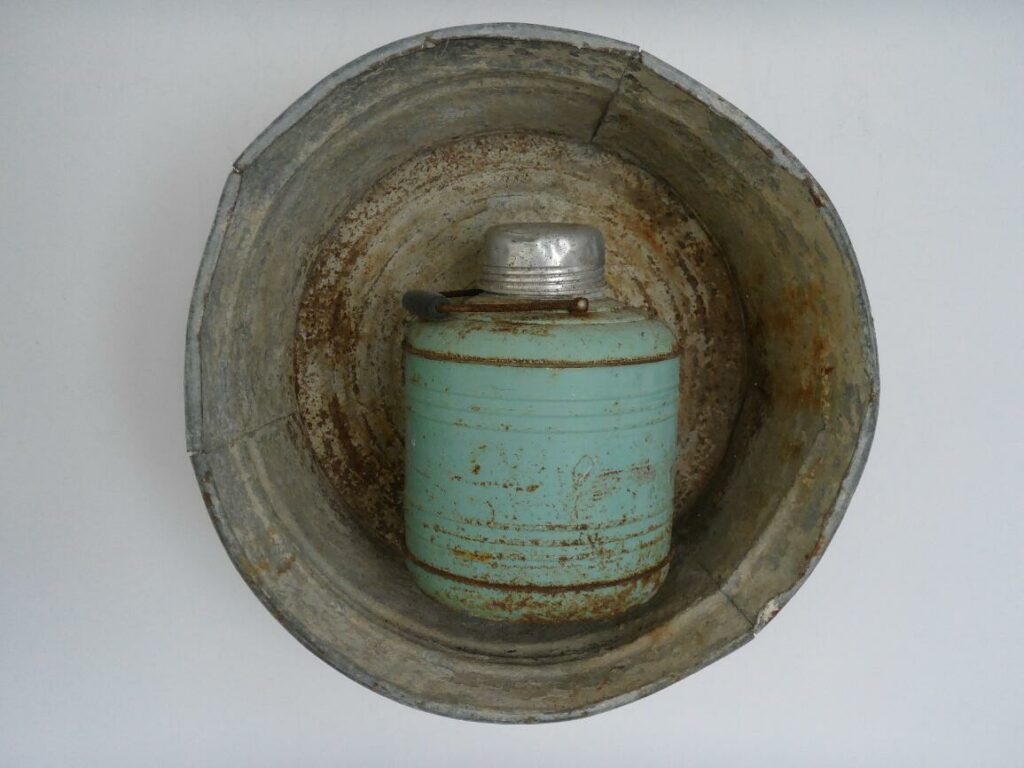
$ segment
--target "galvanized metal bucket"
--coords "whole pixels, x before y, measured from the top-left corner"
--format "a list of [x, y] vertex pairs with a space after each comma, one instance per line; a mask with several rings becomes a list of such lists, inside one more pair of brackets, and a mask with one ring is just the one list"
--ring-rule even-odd
[[[877, 413], [878, 371], [870, 313], [857, 264], [838, 215], [814, 179], [778, 142], [720, 97], [632, 45], [576, 32], [524, 25], [483, 25], [432, 32], [386, 46], [340, 69], [303, 96], [246, 149], [230, 172], [197, 280], [188, 326], [186, 364], [188, 446], [204, 499], [228, 552], [255, 593], [301, 642], [345, 674], [398, 701], [451, 716], [505, 723], [582, 717], [633, 700], [678, 680], [740, 646], [771, 620], [813, 569], [841, 519], [865, 462]], [[667, 581], [654, 599], [613, 620], [533, 625], [505, 624], [463, 615], [432, 601], [415, 588], [402, 560], [402, 291], [411, 287], [440, 289], [472, 284], [480, 238], [489, 225], [512, 221], [573, 221], [598, 227], [606, 237], [610, 296], [651, 310], [674, 329], [682, 347], [673, 553]]]

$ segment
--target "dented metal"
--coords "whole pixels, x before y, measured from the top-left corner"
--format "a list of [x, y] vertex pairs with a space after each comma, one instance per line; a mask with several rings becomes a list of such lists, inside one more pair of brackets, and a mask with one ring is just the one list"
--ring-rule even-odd
[[[827, 195], [794, 156], [743, 113], [695, 81], [633, 45], [572, 31], [513, 24], [464, 27], [415, 36], [372, 52], [325, 78], [261, 134], [232, 165], [196, 281], [186, 339], [186, 411], [188, 447], [202, 494], [220, 537], [241, 575], [278, 619], [311, 650], [356, 681], [406, 704], [451, 716], [504, 723], [581, 717], [629, 702], [685, 677], [748, 641], [782, 608], [824, 554], [865, 465], [877, 414], [878, 372], [870, 310], [852, 247]], [[678, 337], [681, 370], [674, 489], [673, 548], [664, 584], [651, 600], [612, 620], [547, 624], [494, 623], [447, 609], [419, 592], [404, 565], [402, 360], [403, 290], [472, 285], [480, 237], [495, 222], [580, 221], [601, 228], [607, 245], [608, 297], [657, 313]]]

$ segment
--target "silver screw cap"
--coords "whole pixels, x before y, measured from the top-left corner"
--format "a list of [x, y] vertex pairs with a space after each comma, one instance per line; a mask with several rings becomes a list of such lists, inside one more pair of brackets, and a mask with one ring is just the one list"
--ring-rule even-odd
[[491, 227], [486, 231], [482, 257], [482, 269], [478, 288], [496, 294], [530, 296], [583, 296], [594, 298], [601, 296], [605, 285], [605, 250], [603, 238], [599, 230], [588, 225], [555, 223], [511, 223]]

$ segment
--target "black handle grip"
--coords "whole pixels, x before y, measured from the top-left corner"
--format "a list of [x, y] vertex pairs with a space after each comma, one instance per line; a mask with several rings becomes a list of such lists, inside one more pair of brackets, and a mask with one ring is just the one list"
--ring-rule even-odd
[[421, 319], [428, 320], [434, 320], [446, 317], [445, 313], [441, 311], [440, 307], [449, 302], [448, 298], [442, 294], [423, 290], [411, 290], [404, 293], [402, 297], [402, 307], [411, 314]]

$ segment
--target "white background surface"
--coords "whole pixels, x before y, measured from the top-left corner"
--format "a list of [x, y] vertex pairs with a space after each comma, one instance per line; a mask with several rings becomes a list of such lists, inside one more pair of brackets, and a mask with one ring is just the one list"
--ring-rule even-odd
[[[1024, 762], [1024, 621], [1022, 617], [1024, 308], [1024, 6], [1018, 3], [816, 3], [336, 2], [317, 3], [1, 3], [0, 23], [0, 766], [377, 765], [1011, 766]], [[845, 521], [812, 579], [753, 643], [680, 684], [632, 705], [579, 722], [515, 727], [464, 723], [418, 712], [371, 693], [329, 668], [294, 641], [248, 591], [219, 544], [198, 493], [184, 448], [182, 374], [185, 319], [194, 276], [220, 191], [233, 159], [273, 118], [320, 78], [363, 52], [404, 36], [448, 25], [497, 20], [527, 21], [577, 28], [634, 42], [716, 90], [766, 127], [807, 165], [830, 195], [851, 234], [872, 300], [882, 366], [881, 416], [872, 454]]]

